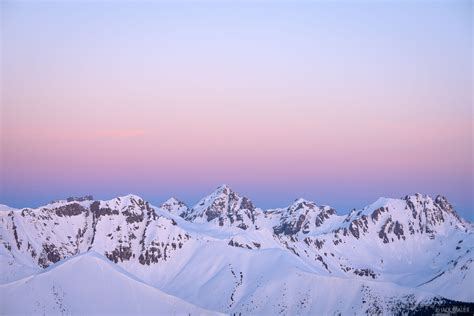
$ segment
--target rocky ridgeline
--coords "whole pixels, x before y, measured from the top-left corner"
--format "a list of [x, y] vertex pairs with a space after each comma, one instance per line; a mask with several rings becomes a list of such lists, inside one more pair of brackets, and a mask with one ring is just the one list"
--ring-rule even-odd
[[232, 229], [235, 235], [226, 241], [228, 246], [254, 250], [265, 248], [269, 239], [258, 237], [269, 235], [275, 245], [283, 248], [321, 269], [322, 273], [332, 274], [337, 273], [375, 279], [380, 274], [368, 266], [351, 263], [351, 248], [370, 242], [383, 251], [383, 244], [400, 243], [397, 247], [405, 247], [402, 243], [411, 238], [434, 239], [440, 233], [450, 230], [469, 232], [472, 226], [460, 218], [446, 198], [439, 196], [434, 199], [428, 196], [417, 194], [398, 199], [382, 199], [361, 210], [353, 210], [349, 215], [339, 216], [333, 208], [302, 199], [298, 199], [288, 207], [264, 211], [255, 207], [251, 201], [223, 185], [191, 208], [173, 197], [160, 206], [162, 216], [158, 215], [155, 208], [138, 196], [130, 195], [106, 201], [96, 201], [90, 196], [67, 198], [37, 209], [26, 208], [20, 211], [11, 211], [2, 217], [2, 243], [9, 252], [25, 254], [33, 259], [39, 266], [44, 268], [67, 257], [91, 250], [101, 253], [114, 262], [136, 261], [142, 265], [152, 265], [167, 260], [182, 249], [185, 244], [196, 236], [181, 227], [172, 216], [164, 216], [171, 214], [193, 223], [210, 225], [216, 229]]
[[[19, 252], [27, 254], [40, 266], [44, 268], [63, 259], [92, 249], [103, 254], [114, 263], [132, 260], [137, 260], [143, 264], [157, 263], [161, 260], [166, 260], [189, 239], [189, 235], [177, 227], [174, 220], [158, 216], [153, 208], [141, 198], [132, 195], [122, 198], [118, 198], [108, 201], [94, 201], [88, 198], [75, 199], [68, 202], [56, 203], [37, 209], [30, 209], [26, 208], [18, 212], [13, 210], [1, 218], [4, 229], [2, 242], [10, 252], [14, 246]], [[4, 234], [11, 233], [11, 239]]]
[[189, 209], [181, 215], [185, 220], [198, 223], [207, 222], [211, 222], [223, 227], [237, 227], [244, 230], [251, 228], [255, 228], [255, 219], [261, 212], [255, 208], [253, 204], [248, 198], [240, 196], [240, 195], [233, 191], [228, 186], [224, 185], [217, 188], [217, 190], [207, 197], [198, 202], [192, 209]]

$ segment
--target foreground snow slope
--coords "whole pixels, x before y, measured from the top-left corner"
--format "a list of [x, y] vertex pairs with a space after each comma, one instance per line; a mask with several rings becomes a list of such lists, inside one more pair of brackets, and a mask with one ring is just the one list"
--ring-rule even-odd
[[148, 315], [155, 314], [178, 315], [219, 315], [214, 312], [200, 308], [176, 297], [167, 294], [138, 280], [110, 262], [105, 257], [93, 252], [88, 253], [70, 258], [61, 263], [52, 266], [43, 272], [11, 283], [0, 285], [0, 295], [2, 299], [0, 314], [80, 314], [84, 315], [99, 314], [119, 314]]
[[[229, 251], [225, 243], [206, 243], [192, 247], [183, 258], [175, 257], [159, 267], [142, 267], [128, 263], [125, 266], [127, 270], [169, 293], [183, 298], [192, 303], [223, 312], [247, 315], [323, 315], [349, 311], [358, 314], [374, 311], [389, 314], [407, 311], [418, 305], [427, 305], [438, 297], [434, 294], [420, 290], [402, 287], [392, 283], [324, 276], [315, 273], [314, 269], [296, 257], [279, 248], [265, 249], [257, 251], [236, 247]], [[189, 280], [193, 280], [193, 284], [189, 285]]]

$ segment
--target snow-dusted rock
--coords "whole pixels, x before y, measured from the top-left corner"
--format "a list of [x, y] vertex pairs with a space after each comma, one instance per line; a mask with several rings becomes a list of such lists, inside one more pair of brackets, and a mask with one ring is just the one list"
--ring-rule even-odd
[[[43, 284], [49, 284], [44, 295], [36, 298], [40, 303], [34, 306], [26, 304], [24, 310], [17, 310], [15, 305], [8, 305], [7, 311], [34, 311], [38, 308], [52, 312], [61, 307], [51, 300], [61, 296], [54, 284], [62, 284], [71, 294], [76, 290], [73, 284], [65, 283], [58, 277], [51, 281], [45, 275], [58, 275], [62, 261], [71, 273], [81, 271], [82, 262], [90, 267], [90, 261], [102, 260], [96, 264], [111, 272], [112, 278], [136, 278], [131, 286], [143, 288], [142, 280], [153, 290], [161, 289], [190, 303], [201, 308], [226, 313], [261, 314], [309, 314], [382, 312], [389, 313], [424, 308], [428, 305], [457, 304], [449, 300], [474, 302], [473, 281], [474, 230], [472, 224], [461, 218], [446, 198], [416, 194], [397, 199], [381, 198], [369, 206], [346, 215], [338, 215], [333, 208], [299, 198], [289, 206], [265, 211], [254, 206], [251, 201], [223, 185], [190, 209], [181, 201], [171, 198], [159, 207], [155, 207], [134, 194], [105, 201], [95, 200], [90, 197], [59, 200], [38, 208], [16, 209], [1, 205], [0, 210], [0, 248], [1, 290], [7, 297], [28, 293], [28, 279], [39, 289]], [[85, 273], [91, 287], [100, 287], [92, 275]], [[68, 300], [67, 311], [84, 311]], [[76, 259], [92, 252], [96, 254], [89, 259]], [[103, 266], [104, 257], [111, 263]]]

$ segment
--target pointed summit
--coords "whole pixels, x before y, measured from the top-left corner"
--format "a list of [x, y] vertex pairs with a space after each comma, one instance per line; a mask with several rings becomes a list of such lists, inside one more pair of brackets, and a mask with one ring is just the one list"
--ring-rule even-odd
[[235, 194], [239, 195], [234, 191], [233, 191], [231, 187], [226, 184], [221, 184], [223, 185], [218, 186], [212, 193], [207, 196], [209, 197], [213, 196], [226, 195]]
[[174, 197], [172, 197], [170, 198], [161, 204], [164, 205], [170, 205], [181, 204], [183, 203], [184, 205], [184, 202], [183, 202], [178, 199]]
[[131, 194], [128, 194], [122, 197], [123, 198], [131, 200], [143, 200], [143, 198], [137, 195], [133, 194], [129, 193]]
[[232, 191], [232, 189], [226, 184], [223, 184], [219, 185], [216, 189], [216, 191], [223, 191], [221, 192], [228, 191]]
[[304, 209], [313, 209], [317, 208], [317, 206], [315, 202], [307, 200], [303, 198], [298, 198], [289, 206], [287, 208], [288, 212], [292, 213], [299, 210]]
[[137, 195], [133, 194], [127, 194], [129, 195], [121, 196], [117, 197], [110, 200], [104, 201], [95, 201], [98, 203], [106, 205], [108, 207], [114, 208], [120, 210], [122, 210], [128, 208], [132, 208], [136, 207], [140, 208], [144, 208], [146, 204], [148, 204], [143, 198]]
[[218, 187], [210, 194], [206, 197], [202, 199], [190, 210], [185, 213], [182, 217], [189, 221], [196, 222], [213, 222], [220, 226], [238, 227], [244, 230], [255, 225], [255, 215], [256, 209], [252, 202], [247, 198], [240, 195], [234, 191], [228, 186], [224, 184]]
[[293, 205], [296, 204], [304, 203], [307, 204], [315, 204], [315, 202], [314, 201], [310, 201], [304, 198], [300, 197], [300, 198], [295, 199], [293, 203]]
[[166, 201], [162, 204], [161, 204], [160, 208], [169, 212], [175, 215], [177, 215], [183, 217], [189, 210], [188, 206], [183, 202], [173, 197], [172, 197]]
[[278, 235], [282, 234], [289, 235], [293, 235], [301, 232], [305, 234], [316, 231], [318, 227], [322, 226], [329, 218], [336, 215], [336, 211], [332, 208], [328, 206], [318, 206], [315, 202], [307, 200], [303, 198], [298, 198], [289, 206], [281, 211], [280, 225], [274, 227], [274, 233]]

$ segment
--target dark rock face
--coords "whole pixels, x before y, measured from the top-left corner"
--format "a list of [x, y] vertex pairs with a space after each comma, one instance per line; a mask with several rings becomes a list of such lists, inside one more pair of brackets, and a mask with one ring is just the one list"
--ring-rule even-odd
[[[219, 218], [221, 214], [222, 213], [218, 210], [214, 209], [209, 209], [205, 211], [206, 219], [209, 222], [216, 218]], [[223, 222], [222, 220], [222, 225], [219, 226], [223, 226]]]
[[93, 196], [91, 195], [85, 195], [87, 196], [79, 197], [71, 197], [67, 198], [67, 202], [71, 202], [75, 201], [80, 202], [87, 201], [91, 201], [93, 200]]
[[48, 267], [51, 263], [55, 263], [63, 259], [56, 245], [52, 244], [43, 244], [43, 250], [40, 255], [38, 261], [38, 265], [43, 268], [44, 268]]
[[325, 221], [325, 220], [330, 218], [331, 216], [336, 214], [336, 213], [335, 209], [331, 208], [327, 211], [323, 209], [318, 215], [317, 215], [315, 223], [316, 227], [318, 227], [322, 225]]
[[246, 244], [242, 244], [237, 242], [232, 239], [231, 239], [228, 244], [230, 246], [244, 248], [248, 249], [252, 249], [252, 247]]
[[243, 230], [245, 230], [249, 227], [244, 223], [241, 223], [237, 225], [237, 227]]
[[27, 250], [30, 254], [32, 258], [36, 258], [37, 254], [33, 247], [30, 243], [29, 241], [27, 244]]
[[158, 263], [162, 256], [160, 248], [155, 246], [153, 243], [144, 253], [140, 254], [139, 258], [139, 262], [143, 265], [149, 265], [153, 263]]
[[85, 215], [87, 216], [89, 211], [88, 210], [77, 203], [72, 203], [54, 209], [56, 214], [60, 217], [67, 217], [76, 216], [84, 213], [88, 213]]
[[368, 231], [368, 218], [366, 215], [362, 215], [361, 217], [352, 221], [349, 226], [349, 230], [356, 239], [359, 239], [360, 235]]
[[317, 255], [316, 258], [316, 260], [320, 261], [321, 263], [328, 272], [330, 272], [329, 268], [327, 264], [323, 259], [321, 255]]
[[241, 207], [242, 209], [251, 210], [255, 209], [255, 206], [253, 204], [248, 198], [244, 197], [243, 196], [241, 203]]
[[383, 240], [383, 243], [389, 243], [389, 240], [386, 231], [386, 227], [390, 225], [391, 221], [391, 218], [389, 218], [384, 224], [381, 228], [381, 229], [378, 234], [379, 238]]
[[91, 212], [93, 213], [95, 217], [98, 217], [106, 215], [119, 215], [119, 211], [114, 209], [108, 208], [100, 208], [100, 202], [98, 201], [96, 201], [92, 203], [90, 207]]
[[325, 243], [325, 240], [323, 239], [321, 240], [317, 238], [309, 237], [305, 237], [303, 240], [306, 245], [311, 247], [313, 246], [318, 250], [322, 249]]
[[373, 278], [371, 279], [375, 279], [377, 278], [377, 274], [373, 271], [371, 269], [365, 268], [367, 269], [356, 269], [352, 272], [355, 274], [359, 276], [365, 276]]
[[105, 252], [105, 256], [110, 260], [116, 263], [120, 260], [121, 262], [129, 260], [132, 256], [133, 253], [130, 245], [126, 246], [120, 245], [112, 251], [110, 252]]
[[435, 198], [435, 204], [439, 206], [442, 209], [448, 212], [452, 212], [453, 211], [453, 207], [452, 206], [449, 202], [446, 197], [439, 195]]
[[371, 214], [371, 218], [373, 222], [377, 222], [380, 216], [383, 212], [388, 211], [388, 208], [381, 207], [377, 209]]
[[22, 242], [20, 241], [14, 219], [13, 212], [10, 212], [9, 215], [9, 217], [11, 217], [13, 233], [16, 244], [18, 249], [21, 249]]
[[145, 215], [143, 211], [142, 210], [140, 214], [136, 214], [135, 212], [131, 212], [127, 210], [123, 212], [123, 214], [124, 216], [125, 214], [127, 223], [131, 224], [133, 223], [142, 222], [144, 219], [144, 215]]
[[315, 203], [300, 199], [284, 210], [278, 212], [282, 213], [281, 217], [280, 224], [272, 228], [275, 235], [293, 235], [300, 232], [307, 234], [317, 227], [320, 227], [327, 219], [336, 214], [334, 209], [326, 207], [318, 207]]
[[405, 239], [403, 228], [403, 225], [397, 221], [396, 220], [394, 230], [394, 234], [396, 235], [398, 239], [402, 238]]
[[409, 196], [407, 196], [406, 195], [405, 200], [407, 204], [407, 207], [412, 211], [412, 215], [415, 220], [417, 218], [417, 214], [416, 209], [414, 204], [411, 200]]
[[[219, 226], [234, 226], [244, 230], [255, 225], [255, 215], [256, 209], [252, 202], [248, 198], [240, 196], [229, 188], [225, 186], [218, 188], [215, 192], [192, 209], [187, 211], [182, 217], [187, 220], [192, 222], [200, 218], [204, 218], [207, 222], [216, 221]], [[204, 208], [205, 204], [209, 205]]]
[[357, 225], [354, 225], [354, 222], [352, 222], [349, 227], [350, 232], [351, 232], [356, 239], [359, 239], [359, 230]]
[[274, 234], [278, 235], [283, 234], [288, 235], [292, 235], [298, 233], [301, 229], [303, 223], [305, 219], [305, 215], [300, 215], [297, 221], [295, 222], [284, 222], [280, 225], [273, 228], [274, 232]]
[[249, 244], [246, 244], [240, 243], [232, 239], [228, 242], [228, 244], [229, 246], [242, 248], [247, 249], [260, 249], [261, 245], [261, 244], [256, 242], [252, 242], [249, 246]]
[[439, 208], [447, 213], [451, 214], [459, 221], [461, 221], [461, 219], [447, 199], [446, 197], [439, 195], [435, 198], [434, 204], [435, 202], [435, 205], [439, 207]]
[[389, 243], [390, 241], [394, 241], [392, 237], [391, 240], [388, 235], [393, 233], [397, 238], [398, 240], [402, 239], [405, 240], [406, 238], [404, 234], [404, 230], [403, 225], [398, 221], [393, 222], [392, 218], [390, 216], [382, 226], [378, 234], [379, 238], [382, 239], [384, 243]]
[[176, 236], [170, 238], [172, 239], [162, 240], [156, 239], [152, 241], [146, 246], [144, 237], [140, 242], [142, 249], [140, 254], [138, 257], [139, 262], [143, 265], [149, 265], [159, 263], [160, 261], [164, 261], [168, 260], [172, 253], [180, 249], [184, 246], [185, 242], [189, 240], [191, 236], [187, 234], [182, 234], [180, 233]]
[[[93, 196], [91, 195], [85, 195], [87, 196], [79, 197], [68, 197], [66, 200], [66, 202], [80, 202], [89, 201], [93, 201]], [[62, 202], [62, 200], [54, 200], [50, 202], [52, 204]]]
[[314, 242], [315, 246], [319, 249], [321, 249], [324, 244], [325, 241], [323, 240], [321, 241], [317, 239], [315, 239]]

